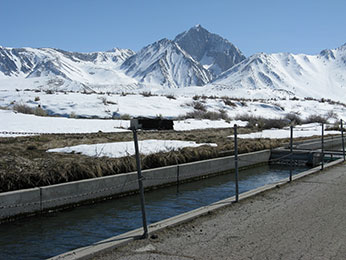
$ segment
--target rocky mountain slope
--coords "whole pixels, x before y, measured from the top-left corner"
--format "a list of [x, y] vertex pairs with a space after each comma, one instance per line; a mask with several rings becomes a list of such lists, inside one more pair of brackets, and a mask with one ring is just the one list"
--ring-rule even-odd
[[216, 77], [223, 72], [245, 59], [245, 57], [240, 50], [227, 40], [223, 38], [216, 34], [211, 33], [204, 28], [200, 25], [196, 25], [187, 31], [182, 33], [177, 36], [174, 41], [178, 44], [197, 61], [201, 64], [212, 73], [213, 77]]

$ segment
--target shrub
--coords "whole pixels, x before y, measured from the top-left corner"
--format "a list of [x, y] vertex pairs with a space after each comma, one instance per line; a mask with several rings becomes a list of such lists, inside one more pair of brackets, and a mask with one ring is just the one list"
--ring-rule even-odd
[[34, 110], [34, 114], [38, 116], [46, 116], [48, 115], [46, 111], [40, 107], [36, 107]]
[[193, 102], [193, 107], [195, 110], [199, 110], [205, 112], [207, 111], [206, 106], [202, 103], [198, 101], [194, 101], [196, 102]]
[[40, 97], [38, 96], [36, 96], [34, 100], [36, 102], [40, 101]]
[[285, 119], [290, 121], [291, 123], [295, 125], [299, 125], [302, 124], [303, 120], [299, 117], [300, 116], [294, 113], [288, 113], [287, 115], [286, 113]]
[[29, 105], [21, 104], [16, 104], [13, 106], [13, 110], [19, 113], [28, 114], [34, 114], [34, 108], [27, 106]]
[[141, 93], [142, 96], [147, 97], [153, 96], [154, 95], [150, 92], [152, 91], [145, 91]]
[[311, 115], [305, 119], [304, 122], [305, 123], [327, 123], [327, 119], [325, 117], [318, 115]]
[[338, 117], [337, 113], [336, 113], [332, 110], [331, 110], [327, 112], [325, 116], [326, 120], [333, 119], [338, 119]]
[[230, 119], [228, 116], [226, 111], [225, 110], [221, 110], [217, 112], [207, 111], [195, 110], [195, 111], [187, 113], [183, 118], [188, 118], [201, 119], [218, 120], [222, 119], [226, 121], [230, 121]]
[[262, 117], [250, 115], [248, 114], [245, 114], [241, 115], [237, 115], [236, 120], [248, 121], [247, 127], [252, 128], [256, 128], [260, 130], [266, 129], [277, 128], [279, 129], [289, 125], [290, 121], [286, 119], [267, 119]]
[[25, 104], [16, 104], [13, 106], [13, 110], [19, 113], [28, 114], [33, 114], [39, 116], [47, 116], [47, 112], [39, 106], [40, 107], [37, 107], [33, 108]]
[[194, 95], [192, 99], [196, 101], [200, 99], [200, 96], [199, 95], [195, 95], [195, 97]]
[[45, 93], [48, 94], [54, 94], [54, 91], [49, 89], [50, 90], [46, 90]]
[[165, 98], [172, 99], [176, 100], [176, 97], [174, 95], [170, 94], [165, 96], [167, 97]]
[[222, 101], [223, 101], [225, 105], [233, 107], [234, 107], [237, 105], [233, 102], [232, 102], [230, 98], [226, 97], [222, 97]]

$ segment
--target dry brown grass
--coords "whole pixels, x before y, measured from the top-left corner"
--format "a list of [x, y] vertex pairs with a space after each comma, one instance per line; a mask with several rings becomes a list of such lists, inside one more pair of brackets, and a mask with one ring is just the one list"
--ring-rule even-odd
[[[0, 138], [0, 192], [48, 185], [78, 180], [98, 177], [128, 172], [135, 171], [135, 161], [134, 157], [127, 157], [115, 159], [109, 158], [93, 158], [78, 154], [69, 154], [47, 153], [47, 149], [84, 144], [91, 144], [122, 141], [132, 141], [132, 133], [100, 133], [91, 134], [51, 135], [34, 136], [11, 138]], [[233, 129], [218, 129], [217, 131], [213, 130], [199, 130], [179, 132], [171, 131], [145, 131], [139, 132], [139, 140], [156, 139], [195, 141], [199, 143], [218, 143], [217, 147], [204, 146], [196, 148], [186, 148], [176, 151], [142, 156], [142, 163], [143, 169], [152, 168], [219, 157], [233, 154], [234, 147], [231, 139], [226, 137], [233, 134]], [[257, 140], [239, 140], [239, 149], [240, 153], [255, 151], [272, 148], [280, 146], [288, 140], [279, 140], [259, 139]], [[240, 128], [238, 133], [249, 133], [248, 129]]]

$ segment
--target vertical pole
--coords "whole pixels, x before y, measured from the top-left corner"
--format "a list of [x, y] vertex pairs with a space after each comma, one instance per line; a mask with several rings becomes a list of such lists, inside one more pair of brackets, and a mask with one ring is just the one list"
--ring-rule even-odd
[[235, 123], [234, 128], [234, 141], [235, 151], [235, 155], [234, 160], [235, 158], [235, 188], [236, 196], [235, 201], [238, 202], [239, 198], [239, 191], [238, 174], [238, 150], [237, 133], [237, 126]]
[[179, 188], [180, 180], [179, 176], [180, 178], [180, 168], [178, 164], [177, 167], [177, 193], [179, 193]]
[[321, 151], [322, 157], [321, 170], [325, 169], [324, 168], [324, 123], [322, 123], [322, 130], [321, 145]]
[[292, 175], [293, 161], [292, 159], [293, 155], [293, 127], [291, 124], [290, 129], [290, 169], [289, 182], [293, 181], [292, 180]]
[[142, 220], [144, 232], [142, 236], [142, 238], [148, 238], [148, 231], [146, 219], [145, 204], [144, 194], [143, 183], [142, 179], [143, 181], [141, 170], [140, 158], [139, 151], [137, 133], [137, 131], [134, 127], [132, 130], [134, 139], [135, 151], [136, 157], [136, 161], [138, 180], [140, 196], [140, 199], [142, 215]]
[[345, 149], [344, 134], [343, 125], [343, 121], [341, 118], [340, 122], [341, 126], [341, 131], [342, 143], [343, 155], [343, 159], [345, 162]]

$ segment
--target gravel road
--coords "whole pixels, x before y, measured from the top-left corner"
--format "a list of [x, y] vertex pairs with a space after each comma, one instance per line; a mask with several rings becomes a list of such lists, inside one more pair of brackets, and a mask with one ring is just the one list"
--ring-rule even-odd
[[250, 198], [184, 224], [157, 232], [147, 240], [134, 241], [125, 246], [104, 254], [99, 255], [93, 259], [119, 259], [123, 260], [148, 259], [161, 259], [165, 260], [186, 259], [300, 259], [324, 260], [329, 259], [346, 259], [346, 164], [342, 164], [275, 189]]

